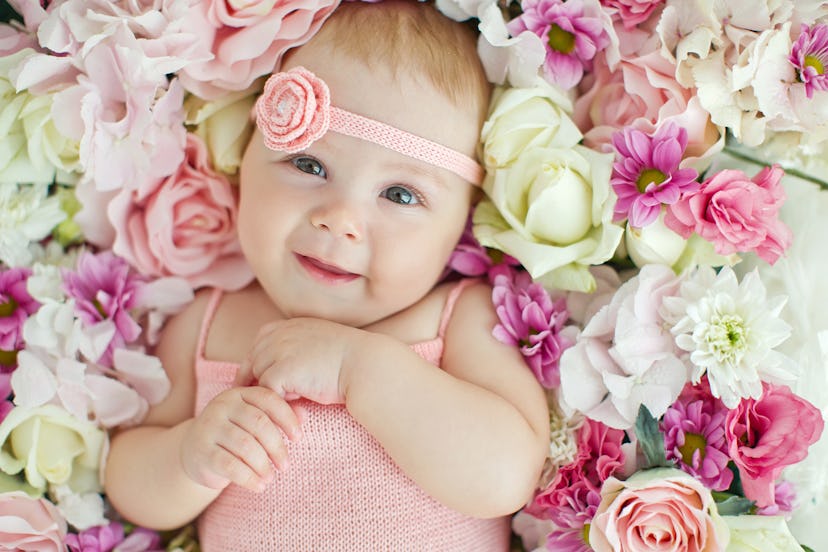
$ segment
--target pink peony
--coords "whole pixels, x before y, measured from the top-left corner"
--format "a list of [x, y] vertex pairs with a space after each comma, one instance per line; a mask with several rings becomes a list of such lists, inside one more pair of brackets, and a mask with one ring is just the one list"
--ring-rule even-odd
[[26, 288], [26, 284], [31, 271], [26, 268], [12, 268], [0, 272], [0, 366], [15, 366], [14, 355], [23, 345], [23, 337], [22, 333], [23, 325], [27, 318], [39, 308], [40, 304], [30, 296]]
[[547, 80], [567, 90], [576, 86], [583, 76], [584, 72], [592, 67], [592, 61], [598, 52], [608, 47], [611, 42], [599, 5], [580, 0], [524, 0], [521, 4], [522, 14], [509, 22], [507, 28], [512, 36], [517, 36], [528, 30], [540, 37], [546, 47], [544, 70]]
[[665, 0], [601, 0], [601, 4], [607, 7], [616, 9], [618, 17], [626, 28], [632, 28], [648, 19], [655, 9], [661, 6]]
[[20, 491], [0, 493], [0, 549], [5, 550], [32, 551], [47, 552], [51, 551], [60, 552], [64, 550], [63, 540], [67, 533], [67, 523], [53, 504], [44, 498], [34, 499]]
[[256, 102], [256, 123], [262, 133], [265, 145], [272, 150], [294, 153], [305, 149], [327, 132], [330, 121], [330, 92], [325, 82], [303, 67], [295, 67], [288, 71], [273, 74], [266, 82], [263, 92]]
[[758, 399], [748, 398], [741, 401], [734, 410], [729, 411], [725, 426], [730, 456], [739, 470], [745, 497], [755, 501], [758, 507], [762, 508], [774, 505], [774, 483], [781, 473], [783, 468], [803, 460], [807, 455], [808, 447], [819, 439], [824, 423], [820, 411], [807, 401], [793, 393], [788, 387], [763, 383], [763, 393]]
[[234, 188], [224, 176], [216, 172], [209, 166], [207, 148], [198, 136], [188, 134], [185, 160], [174, 174], [139, 190], [122, 190], [110, 202], [107, 213], [116, 233], [113, 251], [127, 260], [143, 274], [150, 276], [179, 276], [187, 280], [192, 287], [215, 286], [227, 289], [239, 289], [251, 281], [253, 276], [242, 255], [236, 234], [237, 207]]
[[198, 34], [201, 40], [200, 49], [206, 54], [212, 54], [207, 61], [196, 61], [185, 66], [179, 73], [179, 77], [187, 90], [205, 99], [215, 99], [231, 90], [237, 91], [247, 89], [256, 78], [273, 72], [278, 66], [282, 56], [289, 48], [303, 44], [315, 33], [338, 4], [340, 0], [254, 0], [242, 3], [231, 0], [206, 0], [194, 3], [185, 17], [183, 27]]
[[718, 254], [727, 255], [738, 252], [755, 251], [759, 257], [772, 264], [782, 255], [792, 241], [792, 231], [779, 219], [778, 212], [786, 196], [781, 181], [784, 171], [777, 165], [763, 169], [751, 179], [740, 170], [725, 169], [704, 180], [697, 192], [684, 195], [679, 201], [669, 206], [664, 221], [667, 227], [687, 239], [694, 232], [713, 245]]
[[710, 491], [699, 482], [683, 472], [669, 468], [660, 468], [638, 472], [625, 481], [609, 478], [601, 489], [602, 499], [590, 528], [589, 543], [596, 552], [624, 551], [629, 552], [642, 552], [654, 550], [696, 552], [717, 552], [725, 549], [729, 539], [728, 529], [719, 516]]
[[518, 346], [524, 358], [541, 385], [547, 388], [555, 388], [560, 385], [559, 362], [562, 352], [567, 348], [573, 345], [575, 336], [568, 330], [563, 329], [568, 317], [565, 299], [554, 301], [540, 284], [532, 282], [527, 273], [516, 273], [524, 277], [511, 278], [504, 273], [494, 276], [492, 299], [499, 321], [493, 330], [493, 335], [500, 341], [509, 345]]

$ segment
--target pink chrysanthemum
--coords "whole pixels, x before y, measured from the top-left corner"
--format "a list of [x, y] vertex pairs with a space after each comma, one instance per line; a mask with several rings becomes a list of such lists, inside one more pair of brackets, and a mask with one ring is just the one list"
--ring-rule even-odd
[[696, 191], [699, 187], [697, 170], [690, 168], [679, 168], [687, 143], [687, 130], [667, 122], [650, 135], [639, 130], [627, 127], [615, 133], [612, 140], [616, 154], [611, 181], [613, 189], [618, 197], [615, 207], [615, 222], [628, 219], [631, 226], [639, 228], [649, 225], [658, 218], [662, 205], [674, 204], [684, 193]]
[[26, 289], [26, 283], [32, 271], [26, 268], [12, 268], [0, 272], [0, 367], [13, 368], [16, 364], [16, 353], [23, 345], [22, 327], [27, 318], [39, 308], [40, 304], [30, 296]]
[[513, 36], [517, 36], [522, 32], [528, 30], [541, 38], [544, 42], [546, 49], [544, 68], [547, 79], [565, 89], [570, 89], [579, 83], [586, 69], [590, 69], [594, 56], [610, 44], [610, 39], [599, 12], [594, 13], [580, 0], [524, 0], [521, 4], [523, 13], [508, 23], [507, 28]]
[[[550, 551], [559, 552], [592, 552], [593, 548], [588, 543], [588, 537], [590, 526], [589, 522], [577, 527], [570, 527], [552, 531], [547, 537], [545, 544], [545, 548]], [[594, 503], [594, 510], [597, 510], [598, 503], [600, 502], [600, 495], [596, 493], [588, 495]]]
[[479, 243], [472, 233], [472, 220], [470, 216], [459, 241], [449, 258], [447, 265], [448, 268], [460, 274], [473, 277], [487, 275], [493, 280], [490, 270], [498, 264], [504, 264], [510, 266], [515, 266], [519, 264], [517, 260], [510, 256], [495, 250], [489, 251]]
[[76, 271], [67, 270], [63, 272], [64, 292], [76, 302], [76, 313], [86, 328], [110, 319], [115, 324], [115, 333], [101, 359], [90, 359], [111, 367], [112, 351], [136, 340], [142, 332], [141, 327], [132, 317], [129, 310], [138, 306], [141, 291], [144, 285], [144, 279], [132, 271], [126, 261], [108, 251], [97, 254], [84, 253], [79, 257]]
[[574, 340], [563, 331], [564, 324], [569, 317], [564, 298], [554, 301], [540, 284], [532, 283], [526, 273], [517, 273], [512, 279], [505, 272], [494, 276], [492, 298], [499, 321], [493, 330], [494, 337], [500, 341], [509, 345], [518, 346], [527, 363], [540, 383], [547, 388], [557, 388], [560, 384], [559, 360], [563, 351], [574, 344]]
[[811, 26], [803, 23], [801, 33], [793, 45], [789, 59], [798, 72], [799, 80], [804, 84], [807, 97], [812, 98], [815, 90], [823, 91], [828, 90], [828, 75], [825, 70], [828, 66], [828, 24], [821, 23]]
[[691, 384], [687, 384], [686, 388], [672, 406], [667, 409], [661, 423], [667, 459], [675, 462], [679, 468], [697, 478], [706, 486], [717, 491], [726, 490], [732, 482], [733, 473], [726, 467], [730, 459], [727, 453], [727, 441], [725, 435], [725, 423], [728, 411], [721, 401], [712, 396], [709, 392], [705, 393]]

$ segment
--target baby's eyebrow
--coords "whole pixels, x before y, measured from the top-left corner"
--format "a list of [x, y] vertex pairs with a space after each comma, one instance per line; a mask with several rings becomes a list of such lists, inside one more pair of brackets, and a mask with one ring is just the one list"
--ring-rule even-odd
[[418, 176], [428, 179], [442, 189], [448, 189], [449, 185], [445, 177], [441, 174], [441, 169], [436, 167], [424, 166], [418, 162], [397, 161], [385, 164], [384, 168], [393, 171], [414, 173]]

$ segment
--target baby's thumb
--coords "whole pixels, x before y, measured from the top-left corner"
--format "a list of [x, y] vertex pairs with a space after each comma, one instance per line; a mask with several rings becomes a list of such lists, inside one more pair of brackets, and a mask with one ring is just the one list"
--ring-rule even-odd
[[253, 384], [255, 379], [252, 370], [252, 365], [246, 358], [240, 365], [239, 369], [236, 374], [233, 385], [236, 387], [247, 386]]

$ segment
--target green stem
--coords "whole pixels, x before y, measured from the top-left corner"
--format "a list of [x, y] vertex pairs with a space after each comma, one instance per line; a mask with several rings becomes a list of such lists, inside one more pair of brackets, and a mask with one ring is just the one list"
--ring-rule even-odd
[[[786, 175], [790, 175], [802, 179], [820, 186], [820, 188], [828, 190], [828, 182], [818, 179], [813, 176], [796, 169], [783, 167]], [[724, 151], [733, 157], [741, 160], [764, 166], [769, 165], [768, 161], [749, 155], [740, 150], [731, 149], [731, 148], [725, 145]]]

